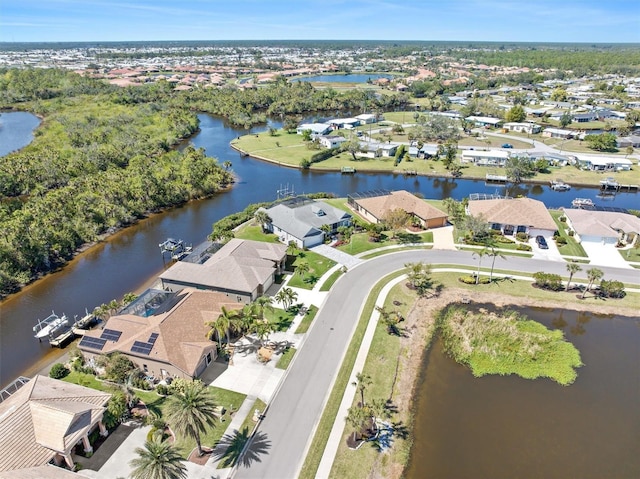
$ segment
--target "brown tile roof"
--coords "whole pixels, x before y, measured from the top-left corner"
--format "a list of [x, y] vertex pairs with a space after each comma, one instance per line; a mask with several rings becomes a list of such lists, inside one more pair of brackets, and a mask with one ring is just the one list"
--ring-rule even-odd
[[546, 206], [540, 201], [528, 198], [514, 198], [510, 199], [501, 199], [473, 200], [469, 201], [468, 208], [469, 213], [474, 216], [478, 216], [482, 215], [488, 222], [493, 223], [528, 226], [534, 228], [555, 231], [557, 227]]
[[248, 240], [242, 240], [234, 238], [202, 264], [189, 263], [184, 261], [178, 262], [160, 275], [161, 279], [201, 285], [212, 288], [251, 293], [260, 285], [268, 281], [274, 273], [275, 262], [284, 259], [286, 255], [287, 246], [282, 244], [270, 243]]
[[448, 217], [446, 213], [431, 205], [425, 201], [404, 190], [392, 192], [388, 195], [374, 197], [356, 200], [356, 202], [373, 215], [379, 220], [382, 220], [385, 215], [389, 212], [397, 209], [401, 209], [426, 221], [432, 219]]
[[101, 416], [105, 405], [111, 395], [103, 392], [43, 376], [37, 376], [0, 404], [0, 471], [6, 471], [40, 466], [48, 463], [54, 456], [56, 452], [64, 452], [78, 441], [89, 426]]
[[[189, 376], [193, 376], [202, 356], [217, 345], [205, 338], [210, 328], [205, 323], [215, 321], [219, 316], [223, 306], [228, 310], [241, 309], [244, 305], [231, 300], [223, 293], [208, 291], [200, 291], [187, 288], [178, 293], [179, 300], [168, 312], [142, 317], [129, 314], [112, 316], [105, 327], [122, 333], [117, 341], [107, 341], [101, 352], [105, 354], [114, 351], [119, 351], [125, 354], [167, 363], [179, 369]], [[149, 355], [134, 353], [131, 349], [135, 341], [147, 342], [152, 333], [158, 333], [158, 337], [152, 347]], [[96, 330], [85, 333], [89, 337], [100, 337], [102, 330]]]

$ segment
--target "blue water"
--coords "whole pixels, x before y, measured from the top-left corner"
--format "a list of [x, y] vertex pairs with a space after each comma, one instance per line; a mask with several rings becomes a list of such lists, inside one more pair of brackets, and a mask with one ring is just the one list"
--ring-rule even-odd
[[12, 152], [20, 149], [30, 144], [33, 139], [33, 132], [40, 123], [40, 119], [31, 113], [23, 112], [2, 112], [0, 115], [0, 157], [4, 156]]
[[383, 74], [375, 74], [360, 73], [356, 74], [348, 74], [326, 75], [320, 75], [293, 79], [293, 81], [319, 82], [340, 83], [365, 83], [369, 80], [373, 81], [382, 78], [392, 79], [393, 75]]

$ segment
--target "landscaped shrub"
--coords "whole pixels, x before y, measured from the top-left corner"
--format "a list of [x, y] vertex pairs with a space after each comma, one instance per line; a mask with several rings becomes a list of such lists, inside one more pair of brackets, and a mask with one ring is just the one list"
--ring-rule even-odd
[[530, 245], [526, 244], [518, 244], [517, 246], [517, 250], [524, 251], [532, 251], [532, 247]]
[[535, 281], [534, 284], [540, 288], [555, 291], [559, 291], [563, 289], [561, 276], [557, 274], [548, 273], [542, 272], [536, 272], [533, 276]]
[[523, 232], [519, 232], [516, 234], [516, 238], [520, 241], [528, 241], [529, 237], [529, 236], [527, 233]]
[[559, 219], [560, 222], [566, 222], [567, 220], [566, 216], [560, 216]]
[[49, 376], [54, 379], [61, 379], [67, 376], [70, 372], [69, 370], [64, 364], [60, 363], [55, 363], [51, 368], [50, 373], [49, 371]]
[[[459, 281], [465, 284], [474, 285], [476, 284], [476, 277], [472, 275], [467, 275], [469, 276], [462, 276], [458, 278]], [[481, 277], [478, 282], [480, 284], [489, 284], [490, 282], [490, 278], [488, 277]]]
[[135, 366], [129, 358], [122, 354], [116, 353], [109, 357], [108, 363], [105, 369], [105, 374], [108, 379], [120, 383], [124, 383], [131, 371], [135, 370]]
[[624, 285], [622, 282], [614, 280], [602, 280], [600, 284], [600, 295], [609, 298], [623, 298], [626, 294], [624, 290]]
[[169, 389], [166, 385], [162, 384], [159, 384], [156, 388], [157, 395], [158, 394], [164, 396], [168, 395], [169, 393]]
[[567, 239], [563, 237], [557, 237], [556, 239], [556, 243], [558, 246], [562, 246], [567, 244]]
[[573, 230], [569, 230], [568, 232], [568, 236], [573, 237], [575, 233]]
[[504, 244], [511, 244], [515, 243], [515, 241], [502, 235], [497, 235], [493, 238], [497, 241], [496, 242]]

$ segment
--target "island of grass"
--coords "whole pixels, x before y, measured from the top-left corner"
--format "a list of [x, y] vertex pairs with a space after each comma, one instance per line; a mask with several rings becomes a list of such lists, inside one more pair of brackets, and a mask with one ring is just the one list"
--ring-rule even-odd
[[544, 325], [527, 318], [513, 311], [492, 312], [484, 311], [474, 312], [459, 306], [451, 306], [440, 312], [439, 325], [445, 350], [458, 362], [469, 366], [474, 376], [479, 377], [489, 374], [511, 375], [515, 374], [526, 379], [547, 377], [563, 385], [571, 385], [577, 377], [576, 369], [582, 365], [579, 351], [569, 342], [565, 340], [561, 330], [548, 330]]

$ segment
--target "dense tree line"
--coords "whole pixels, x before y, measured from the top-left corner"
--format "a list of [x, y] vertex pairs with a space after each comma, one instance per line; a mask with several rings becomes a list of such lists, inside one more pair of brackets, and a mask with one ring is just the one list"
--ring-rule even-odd
[[172, 99], [173, 95], [166, 85], [154, 85], [135, 91], [116, 89], [72, 73], [55, 70], [10, 70], [0, 74], [0, 96], [3, 102], [13, 101], [12, 106], [39, 113], [44, 118], [32, 144], [18, 152], [3, 157], [0, 163], [0, 297], [15, 291], [24, 284], [62, 265], [82, 245], [94, 241], [110, 229], [125, 226], [148, 213], [210, 195], [231, 182], [233, 177], [202, 150], [189, 147], [179, 152], [171, 147], [197, 130], [198, 123], [196, 114]]

